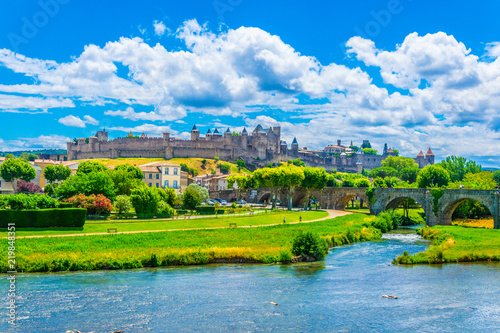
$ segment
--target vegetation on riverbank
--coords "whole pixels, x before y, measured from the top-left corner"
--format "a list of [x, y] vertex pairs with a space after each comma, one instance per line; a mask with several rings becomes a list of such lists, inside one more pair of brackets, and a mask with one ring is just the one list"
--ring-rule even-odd
[[[328, 213], [324, 211], [291, 212], [283, 211], [275, 211], [264, 213], [257, 213], [253, 215], [228, 216], [220, 215], [216, 218], [212, 217], [202, 218], [189, 218], [182, 217], [178, 219], [127, 220], [115, 221], [87, 221], [83, 227], [75, 228], [24, 228], [16, 230], [16, 237], [29, 236], [56, 235], [106, 233], [109, 228], [116, 228], [117, 232], [182, 229], [192, 229], [222, 227], [229, 227], [229, 223], [236, 223], [238, 227], [274, 224], [282, 223], [284, 218], [288, 222], [308, 221], [327, 217]], [[0, 237], [7, 237], [7, 229], [0, 230]]]
[[425, 252], [410, 255], [405, 251], [402, 256], [398, 257], [392, 262], [396, 264], [427, 264], [450, 263], [466, 262], [485, 261], [500, 261], [500, 230], [494, 229], [484, 229], [454, 226], [436, 226], [417, 229], [417, 232], [425, 238], [433, 241], [433, 245], [428, 248]]
[[[350, 214], [341, 217], [310, 223], [252, 228], [233, 228], [133, 234], [123, 234], [102, 236], [35, 238], [16, 239], [16, 269], [20, 272], [37, 272], [136, 268], [175, 265], [185, 265], [230, 262], [253, 262], [257, 263], [290, 262], [292, 258], [292, 241], [299, 233], [307, 231], [317, 234], [326, 241], [329, 247], [363, 241], [375, 240], [381, 238], [381, 232], [371, 225], [376, 217], [361, 214]], [[7, 261], [2, 259], [0, 268], [1, 272], [7, 272]], [[7, 258], [6, 247], [0, 250], [1, 258]]]

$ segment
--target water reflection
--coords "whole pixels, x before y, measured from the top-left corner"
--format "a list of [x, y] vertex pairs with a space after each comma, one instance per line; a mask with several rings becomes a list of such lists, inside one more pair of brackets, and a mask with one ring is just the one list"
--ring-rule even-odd
[[285, 265], [279, 266], [279, 270], [285, 274], [291, 274], [298, 277], [308, 277], [316, 275], [320, 272], [326, 269], [326, 265], [324, 261], [319, 262], [315, 262], [309, 263], [308, 262], [298, 263], [291, 265]]

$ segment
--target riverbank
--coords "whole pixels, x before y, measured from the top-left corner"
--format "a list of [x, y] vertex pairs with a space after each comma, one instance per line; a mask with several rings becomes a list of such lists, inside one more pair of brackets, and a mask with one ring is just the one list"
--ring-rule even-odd
[[428, 248], [427, 251], [411, 255], [405, 252], [403, 255], [394, 259], [393, 263], [410, 265], [411, 264], [428, 264], [451, 263], [466, 262], [489, 261], [500, 261], [500, 230], [496, 229], [489, 229], [454, 226], [436, 226], [432, 227], [426, 227], [416, 230], [422, 237], [433, 241], [433, 245]]
[[[357, 242], [379, 239], [382, 233], [370, 224], [376, 217], [361, 214], [351, 214], [335, 218], [309, 223], [252, 228], [232, 228], [205, 230], [185, 230], [173, 232], [163, 232], [140, 234], [103, 235], [82, 237], [46, 238], [26, 238], [16, 240], [16, 268], [18, 272], [36, 272], [120, 269], [177, 265], [191, 265], [227, 262], [248, 262], [259, 263], [290, 262], [292, 257], [291, 248], [293, 238], [302, 231], [311, 231], [318, 234], [325, 239], [330, 247]], [[1, 263], [0, 272], [7, 272], [7, 263], [5, 259]], [[8, 258], [6, 249], [0, 249], [1, 258]]]

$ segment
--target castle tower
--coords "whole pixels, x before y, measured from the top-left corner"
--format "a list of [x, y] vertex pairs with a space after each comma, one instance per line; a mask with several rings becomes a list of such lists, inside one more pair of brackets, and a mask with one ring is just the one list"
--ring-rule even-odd
[[295, 156], [299, 155], [298, 154], [298, 150], [299, 146], [296, 138], [295, 136], [294, 139], [291, 145], [292, 154]]
[[243, 129], [241, 133], [241, 148], [246, 149], [247, 149], [248, 145], [248, 133], [246, 129], [247, 128], [243, 128]]
[[209, 128], [205, 136], [206, 139], [209, 140], [211, 139], [213, 134], [212, 133], [210, 129]]
[[388, 152], [388, 146], [386, 142], [384, 145], [383, 155], [386, 155]]
[[168, 132], [163, 132], [163, 140], [166, 141], [166, 145], [169, 145], [170, 137], [170, 133]]
[[99, 142], [107, 142], [108, 140], [108, 131], [107, 133], [105, 129], [101, 130], [103, 131], [99, 131], [96, 133], [96, 137], [97, 137]]
[[226, 144], [230, 144], [231, 142], [232, 135], [230, 130], [228, 127], [224, 134], [224, 137]]
[[287, 150], [288, 150], [286, 141], [282, 140], [280, 143], [280, 153], [285, 155], [287, 154]]
[[415, 161], [421, 169], [424, 167], [425, 167], [425, 157], [422, 151], [421, 150], [415, 159]]
[[357, 173], [361, 174], [363, 170], [363, 164], [359, 158], [358, 161], [356, 164]]
[[219, 133], [217, 129], [214, 129], [213, 135], [211, 136], [216, 137], [222, 137], [222, 134]]
[[196, 141], [199, 140], [200, 134], [199, 130], [196, 127], [196, 125], [194, 125], [191, 131], [191, 139], [192, 141]]
[[425, 156], [425, 159], [428, 165], [433, 165], [434, 163], [434, 159], [435, 157], [430, 147], [429, 148]]

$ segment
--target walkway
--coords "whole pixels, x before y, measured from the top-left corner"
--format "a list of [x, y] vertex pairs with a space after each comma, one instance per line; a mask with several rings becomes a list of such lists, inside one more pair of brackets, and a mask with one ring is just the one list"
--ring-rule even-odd
[[[16, 237], [16, 239], [27, 238], [38, 238], [61, 237], [91, 236], [100, 235], [107, 235], [126, 234], [149, 233], [166, 232], [170, 232], [192, 230], [201, 230], [222, 229], [233, 228], [231, 227], [227, 227], [222, 227], [193, 228], [174, 229], [156, 230], [125, 231], [123, 232], [109, 233], [105, 232], [101, 233], [69, 234], [53, 235], [23, 236]], [[350, 212], [333, 210], [326, 210], [330, 215], [323, 218], [313, 220], [298, 222], [290, 222], [285, 224], [295, 224], [308, 223], [320, 221], [329, 219], [341, 216], [351, 214]], [[259, 225], [243, 226], [239, 226], [236, 228], [250, 228], [283, 225], [283, 223], [277, 223], [273, 224]]]

